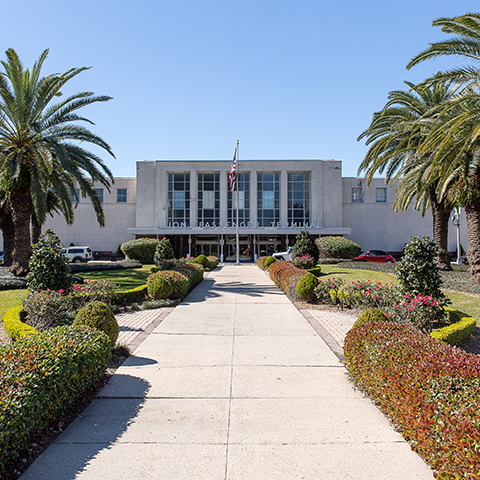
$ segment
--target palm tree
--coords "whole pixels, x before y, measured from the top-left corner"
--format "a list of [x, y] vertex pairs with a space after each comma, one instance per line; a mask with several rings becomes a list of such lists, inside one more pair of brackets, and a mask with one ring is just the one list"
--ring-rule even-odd
[[[464, 93], [452, 105], [456, 112], [447, 121], [443, 121], [431, 133], [423, 148], [434, 148], [436, 153], [433, 166], [440, 175], [442, 189], [448, 182], [451, 186], [451, 196], [457, 202], [464, 205], [467, 219], [468, 239], [467, 257], [469, 262], [471, 275], [475, 280], [480, 281], [480, 166], [478, 161], [480, 145], [479, 139], [480, 129], [480, 70], [471, 64], [439, 73], [428, 80], [430, 84], [447, 79], [460, 83], [466, 87]], [[438, 19], [433, 22], [433, 26], [440, 26], [445, 33], [454, 34], [453, 38], [440, 42], [432, 43], [430, 47], [416, 55], [407, 65], [408, 69], [426, 60], [442, 56], [456, 55], [468, 61], [480, 62], [480, 13], [469, 13], [460, 17]], [[452, 178], [457, 179], [452, 187]]]
[[11, 270], [17, 275], [27, 274], [31, 248], [30, 223], [33, 211], [38, 222], [43, 223], [49, 208], [46, 196], [53, 191], [61, 203], [70, 200], [73, 179], [78, 183], [82, 196], [90, 196], [100, 224], [104, 224], [102, 207], [92, 187], [94, 181], [100, 181], [108, 190], [113, 179], [112, 174], [101, 158], [83, 148], [79, 143], [87, 143], [97, 146], [114, 156], [108, 144], [78, 122], [93, 123], [77, 113], [79, 109], [93, 103], [109, 101], [111, 96], [96, 96], [90, 92], [78, 92], [54, 103], [55, 98], [61, 96], [61, 90], [67, 82], [88, 68], [73, 68], [62, 74], [52, 74], [41, 77], [41, 69], [48, 54], [48, 49], [43, 52], [30, 71], [24, 68], [17, 54], [12, 48], [6, 52], [7, 61], [1, 61], [5, 71], [0, 73], [0, 173], [9, 179], [8, 195], [11, 208], [15, 235], [15, 245]]
[[[429, 88], [419, 87], [410, 82], [405, 82], [410, 91], [397, 90], [389, 93], [388, 101], [383, 110], [374, 114], [371, 124], [357, 139], [367, 138], [366, 144], [370, 147], [358, 170], [358, 174], [365, 170], [365, 177], [369, 186], [375, 174], [385, 172], [385, 183], [393, 183], [400, 178], [400, 184], [397, 193], [396, 209], [404, 211], [416, 195], [431, 211], [433, 219], [433, 238], [438, 247], [437, 265], [442, 269], [451, 269], [447, 248], [448, 244], [448, 220], [451, 208], [447, 201], [437, 198], [436, 190], [432, 180], [426, 190], [415, 182], [413, 173], [404, 181], [418, 189], [413, 196], [411, 188], [406, 188], [406, 183], [401, 184], [404, 174], [416, 165], [421, 165], [428, 161], [432, 152], [423, 152], [419, 155], [419, 150], [432, 126], [434, 120], [444, 108], [445, 103], [451, 101], [455, 93], [450, 84], [437, 82]], [[415, 203], [415, 208], [420, 209], [422, 202]], [[397, 197], [405, 194], [404, 202]], [[425, 214], [426, 208], [421, 213]]]

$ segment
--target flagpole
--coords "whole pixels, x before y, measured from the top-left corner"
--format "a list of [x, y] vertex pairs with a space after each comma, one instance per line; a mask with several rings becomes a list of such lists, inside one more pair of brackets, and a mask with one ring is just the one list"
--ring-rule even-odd
[[236, 151], [236, 160], [237, 158], [236, 169], [237, 173], [235, 174], [236, 186], [236, 265], [240, 265], [239, 236], [239, 181], [240, 177], [239, 166], [239, 140], [237, 140]]

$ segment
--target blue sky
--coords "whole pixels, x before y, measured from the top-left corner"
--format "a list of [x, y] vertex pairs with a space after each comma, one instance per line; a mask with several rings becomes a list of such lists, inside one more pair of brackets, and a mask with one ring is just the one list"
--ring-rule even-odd
[[117, 159], [103, 157], [115, 176], [135, 176], [136, 160], [177, 159], [231, 159], [236, 141], [240, 140], [240, 159], [342, 159], [344, 176], [354, 176], [367, 148], [356, 138], [369, 124], [373, 113], [384, 106], [389, 91], [404, 88], [403, 80], [417, 82], [440, 70], [460, 63], [454, 58], [426, 62], [410, 71], [405, 70], [406, 63], [430, 42], [448, 38], [438, 27], [432, 27], [432, 20], [480, 10], [478, 1], [449, 0], [359, 1], [288, 0], [136, 0], [83, 0], [79, 2], [25, 0], [21, 2], [6, 2], [2, 5], [1, 58], [7, 48], [14, 47], [26, 67], [31, 66], [45, 48], [51, 49], [43, 73], [62, 72], [72, 67], [91, 66], [90, 70], [78, 76], [65, 92], [87, 90], [115, 97], [111, 102], [87, 107], [83, 113], [97, 124], [91, 128], [111, 145]]

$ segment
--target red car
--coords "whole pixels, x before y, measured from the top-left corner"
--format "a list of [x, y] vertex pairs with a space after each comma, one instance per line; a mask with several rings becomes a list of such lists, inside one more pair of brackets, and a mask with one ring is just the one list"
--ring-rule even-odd
[[370, 250], [362, 253], [354, 260], [367, 260], [371, 262], [394, 263], [396, 263], [396, 261], [391, 255], [386, 252], [378, 250]]

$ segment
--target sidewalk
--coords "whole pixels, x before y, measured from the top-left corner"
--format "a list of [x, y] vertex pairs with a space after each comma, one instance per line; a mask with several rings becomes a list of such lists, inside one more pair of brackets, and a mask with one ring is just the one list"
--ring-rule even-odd
[[352, 386], [341, 362], [305, 318], [262, 271], [253, 265], [226, 265], [216, 269], [148, 335], [93, 402], [22, 475], [20, 479], [81, 480], [139, 479], [164, 480], [324, 480], [413, 480], [434, 479], [431, 471], [392, 427], [376, 407]]

